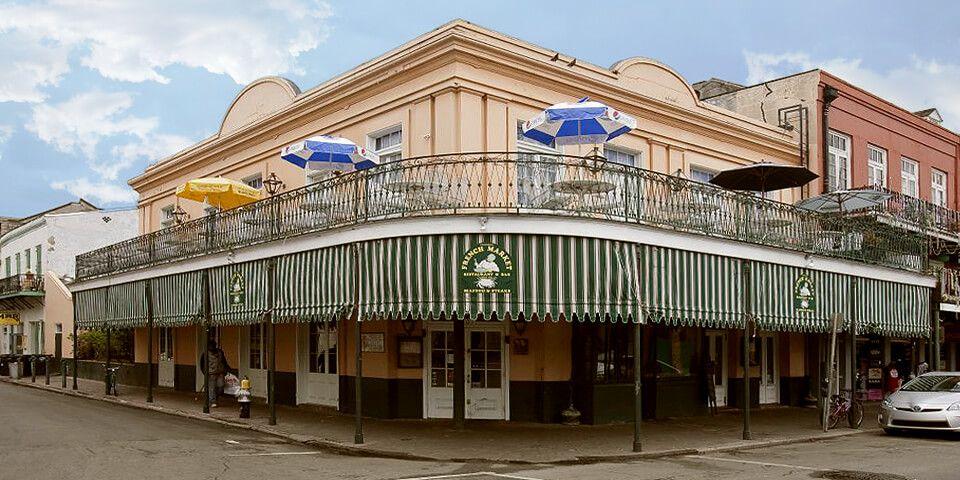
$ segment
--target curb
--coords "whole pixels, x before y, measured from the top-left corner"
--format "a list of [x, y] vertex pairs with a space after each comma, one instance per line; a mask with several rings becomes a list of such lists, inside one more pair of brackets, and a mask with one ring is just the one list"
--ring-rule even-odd
[[700, 448], [683, 448], [645, 452], [604, 455], [587, 455], [548, 461], [531, 461], [511, 459], [471, 457], [434, 457], [348, 444], [315, 437], [288, 433], [266, 426], [225, 420], [205, 414], [165, 408], [160, 406], [132, 402], [121, 399], [95, 395], [79, 391], [0, 377], [0, 382], [26, 387], [78, 398], [83, 398], [131, 408], [156, 412], [266, 434], [318, 450], [345, 456], [370, 457], [414, 461], [457, 463], [493, 463], [513, 465], [573, 465], [607, 463], [615, 463], [682, 456], [732, 452], [834, 439], [878, 431], [875, 429], [866, 429], [823, 433], [801, 437], [785, 438]]

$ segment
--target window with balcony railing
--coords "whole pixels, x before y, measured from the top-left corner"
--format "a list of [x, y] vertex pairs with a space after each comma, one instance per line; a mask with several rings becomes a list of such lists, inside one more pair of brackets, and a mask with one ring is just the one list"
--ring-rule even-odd
[[868, 170], [868, 181], [871, 186], [887, 187], [887, 151], [873, 145], [868, 145], [868, 160], [867, 164]]
[[918, 171], [919, 167], [917, 162], [906, 157], [901, 157], [901, 192], [906, 195], [917, 198], [919, 198], [918, 177]]
[[830, 191], [851, 188], [849, 173], [850, 169], [850, 137], [841, 133], [830, 131], [828, 137], [829, 150], [828, 151], [828, 169], [827, 173], [828, 189]]
[[932, 203], [940, 207], [947, 208], [947, 173], [936, 169], [931, 169], [931, 199]]

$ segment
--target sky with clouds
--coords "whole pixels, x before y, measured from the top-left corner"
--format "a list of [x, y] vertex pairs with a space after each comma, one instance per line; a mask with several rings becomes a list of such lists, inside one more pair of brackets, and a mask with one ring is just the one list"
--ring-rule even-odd
[[136, 195], [125, 183], [152, 162], [215, 133], [226, 107], [246, 83], [264, 75], [283, 75], [306, 89], [457, 17], [605, 66], [628, 56], [650, 56], [670, 65], [692, 82], [712, 77], [750, 84], [819, 66], [911, 110], [938, 106], [948, 128], [960, 131], [960, 3], [952, 1], [810, 1], [806, 2], [616, 1], [585, 3], [578, 1], [527, 2], [488, 0], [481, 2], [432, 1], [242, 0], [56, 0], [35, 2], [0, 0], [0, 167], [7, 184], [0, 215], [25, 215], [81, 197], [104, 207], [135, 205]]

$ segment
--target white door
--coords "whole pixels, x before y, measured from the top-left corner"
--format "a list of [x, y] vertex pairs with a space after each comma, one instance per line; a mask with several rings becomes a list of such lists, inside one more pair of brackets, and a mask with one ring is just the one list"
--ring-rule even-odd
[[298, 347], [297, 390], [297, 403], [313, 404], [337, 407], [339, 402], [338, 358], [337, 354], [338, 338], [337, 321], [299, 324], [297, 330]]
[[762, 334], [757, 337], [760, 342], [760, 378], [759, 403], [764, 404], [779, 403], [779, 380], [777, 356], [777, 337], [773, 334]]
[[505, 398], [505, 356], [503, 325], [498, 323], [491, 328], [487, 326], [467, 330], [467, 346], [466, 418], [475, 419], [506, 419]]
[[253, 396], [265, 398], [267, 394], [266, 332], [266, 325], [258, 323], [253, 325], [241, 327], [240, 344], [240, 363], [239, 367], [240, 379], [247, 378], [251, 381], [251, 392]]
[[174, 336], [174, 328], [161, 327], [159, 331], [158, 373], [158, 386], [165, 387], [173, 388], [175, 385]]
[[437, 326], [432, 326], [428, 333], [428, 347], [426, 351], [425, 385], [426, 413], [427, 418], [453, 418], [454, 353], [453, 324], [442, 324]]
[[726, 333], [717, 331], [707, 332], [708, 354], [708, 361], [713, 363], [714, 378], [717, 406], [720, 407], [727, 405], [727, 386], [728, 382], [727, 373], [727, 337]]

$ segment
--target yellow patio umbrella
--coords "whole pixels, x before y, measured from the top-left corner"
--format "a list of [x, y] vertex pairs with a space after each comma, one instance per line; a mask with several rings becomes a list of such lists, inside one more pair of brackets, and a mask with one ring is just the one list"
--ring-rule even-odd
[[261, 191], [241, 182], [223, 178], [198, 178], [187, 182], [177, 188], [176, 196], [182, 198], [206, 203], [222, 210], [227, 210], [248, 204], [261, 199]]

